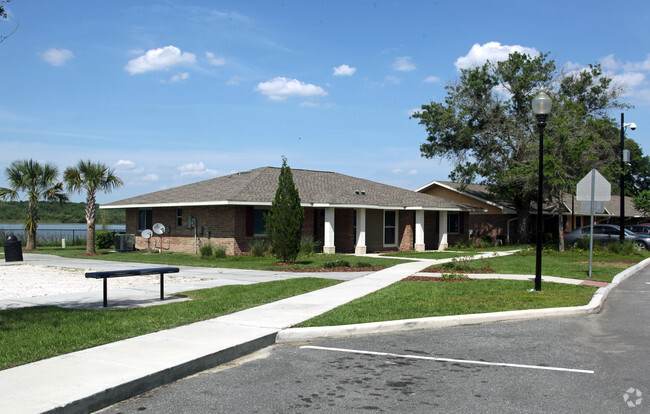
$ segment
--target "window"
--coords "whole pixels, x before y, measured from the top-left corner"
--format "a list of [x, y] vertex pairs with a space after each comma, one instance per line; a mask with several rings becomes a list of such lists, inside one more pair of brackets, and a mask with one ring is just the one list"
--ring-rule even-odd
[[182, 208], [177, 208], [177, 214], [176, 212], [177, 220], [177, 227], [181, 227], [183, 225], [183, 221], [182, 216], [183, 216], [182, 212]]
[[452, 212], [448, 213], [448, 230], [447, 228], [448, 233], [452, 234], [456, 234], [460, 233], [460, 214], [456, 212], [457, 213], [450, 213]]
[[152, 227], [152, 210], [139, 210], [138, 213], [138, 230], [141, 231], [147, 229], [151, 229]]
[[253, 214], [253, 230], [254, 236], [266, 236], [266, 227], [265, 229], [266, 224], [265, 215], [268, 214], [269, 210], [260, 208], [261, 209], [255, 208]]
[[396, 227], [397, 217], [397, 211], [384, 211], [384, 246], [396, 246], [396, 237], [397, 231]]

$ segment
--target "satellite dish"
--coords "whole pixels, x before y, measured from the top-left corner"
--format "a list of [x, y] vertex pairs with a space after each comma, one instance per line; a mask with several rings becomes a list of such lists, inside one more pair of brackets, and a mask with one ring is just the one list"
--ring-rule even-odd
[[153, 232], [157, 234], [163, 234], [165, 231], [165, 226], [161, 223], [155, 223], [152, 228]]
[[148, 229], [147, 229], [143, 231], [142, 230], [141, 236], [146, 239], [147, 239], [151, 238], [153, 234], [152, 230]]

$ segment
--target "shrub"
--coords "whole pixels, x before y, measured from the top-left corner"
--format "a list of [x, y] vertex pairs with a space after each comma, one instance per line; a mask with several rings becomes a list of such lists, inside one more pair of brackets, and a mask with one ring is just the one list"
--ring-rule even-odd
[[372, 264], [368, 262], [359, 261], [358, 263], [357, 261], [356, 267], [361, 268], [368, 268], [372, 267]]
[[301, 238], [300, 243], [300, 254], [308, 256], [315, 254], [320, 247], [320, 243], [314, 240], [313, 236], [308, 236], [310, 237], [305, 237]]
[[224, 246], [219, 245], [214, 248], [214, 257], [218, 259], [222, 259], [227, 257], [227, 248]]
[[207, 258], [212, 256], [213, 254], [213, 247], [211, 243], [207, 242], [207, 243], [201, 245], [200, 250], [200, 254], [202, 258]]
[[105, 231], [97, 231], [95, 234], [95, 244], [98, 249], [109, 249], [113, 247], [115, 242], [114, 241], [114, 236], [111, 232]]
[[329, 268], [346, 267], [350, 267], [350, 263], [348, 261], [342, 260], [338, 259], [340, 260], [328, 261], [323, 264], [324, 269], [325, 268]]
[[267, 242], [263, 239], [255, 239], [254, 241], [249, 244], [250, 252], [252, 256], [257, 257], [263, 257], [266, 253], [269, 247]]
[[452, 280], [469, 280], [469, 278], [467, 275], [461, 274], [442, 274], [441, 276], [441, 280], [445, 281]]
[[472, 269], [472, 265], [470, 263], [470, 259], [460, 258], [461, 259], [453, 258], [451, 262], [444, 263], [440, 266], [444, 269], [451, 271], [469, 271]]

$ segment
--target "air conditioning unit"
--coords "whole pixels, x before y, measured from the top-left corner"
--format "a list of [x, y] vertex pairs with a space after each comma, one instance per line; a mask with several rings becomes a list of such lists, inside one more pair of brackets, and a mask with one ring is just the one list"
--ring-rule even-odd
[[126, 252], [134, 250], [135, 242], [135, 234], [115, 234], [115, 250], [119, 252]]

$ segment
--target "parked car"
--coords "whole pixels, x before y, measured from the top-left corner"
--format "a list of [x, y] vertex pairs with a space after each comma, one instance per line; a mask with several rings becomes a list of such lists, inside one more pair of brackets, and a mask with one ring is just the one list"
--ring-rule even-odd
[[650, 225], [642, 224], [638, 224], [640, 225], [626, 225], [625, 227], [626, 229], [638, 234], [650, 235]]
[[[616, 225], [606, 224], [593, 225], [593, 238], [595, 243], [606, 244], [610, 242], [617, 242], [619, 239], [620, 231], [620, 227]], [[624, 237], [626, 241], [632, 241], [639, 250], [650, 250], [650, 235], [638, 234], [626, 229]], [[589, 238], [590, 226], [585, 226], [572, 231], [564, 235], [565, 244], [570, 245], [575, 245], [579, 239], [584, 237]]]

